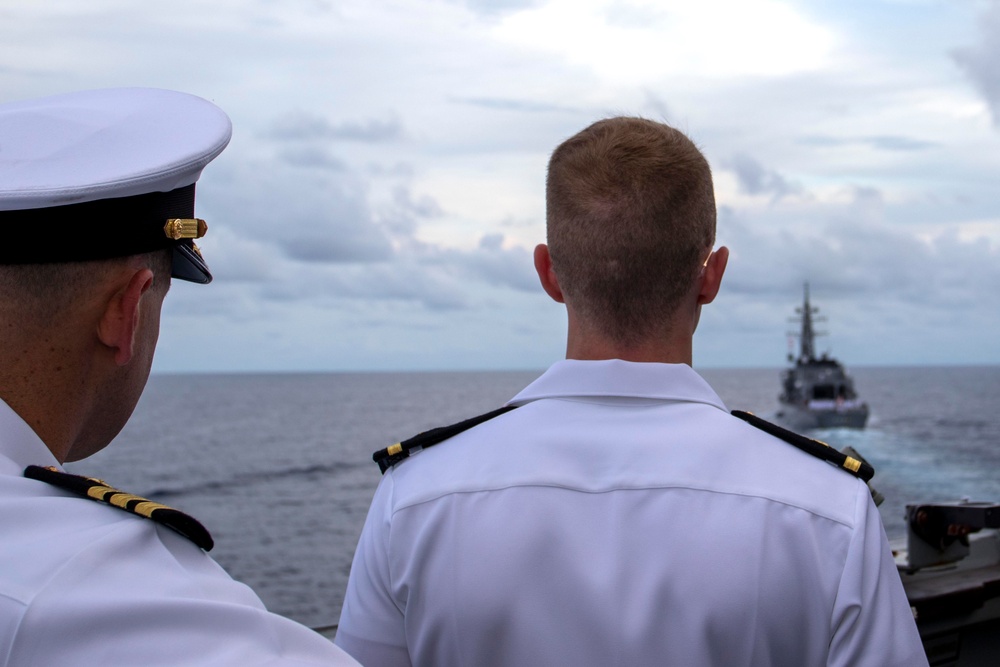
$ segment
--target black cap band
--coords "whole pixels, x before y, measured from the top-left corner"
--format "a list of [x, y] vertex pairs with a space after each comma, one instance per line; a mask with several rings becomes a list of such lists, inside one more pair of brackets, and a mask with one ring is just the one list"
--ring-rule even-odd
[[0, 264], [30, 264], [87, 261], [122, 257], [168, 249], [173, 249], [173, 277], [202, 284], [211, 282], [212, 275], [191, 239], [174, 240], [166, 235], [164, 227], [169, 219], [193, 219], [195, 192], [195, 183], [167, 192], [157, 192], [44, 208], [0, 211], [0, 227], [4, 232], [0, 237]]
[[169, 218], [193, 218], [195, 184], [167, 192], [155, 192], [127, 197], [98, 200], [55, 207], [7, 211], [0, 211], [0, 230], [4, 231], [0, 249], [0, 264], [26, 264], [100, 260], [174, 248], [179, 242], [165, 236], [164, 225]]

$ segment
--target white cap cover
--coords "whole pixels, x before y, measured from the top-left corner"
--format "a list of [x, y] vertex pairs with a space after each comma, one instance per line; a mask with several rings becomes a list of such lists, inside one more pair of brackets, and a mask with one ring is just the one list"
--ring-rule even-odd
[[193, 217], [194, 185], [206, 165], [224, 150], [231, 137], [231, 123], [223, 111], [204, 99], [175, 91], [141, 88], [121, 88], [78, 92], [0, 105], [0, 233], [9, 240], [0, 247], [0, 263], [24, 263], [99, 259], [174, 247], [176, 277], [207, 283], [212, 278], [188, 234], [170, 236], [163, 228], [168, 219], [189, 219]]

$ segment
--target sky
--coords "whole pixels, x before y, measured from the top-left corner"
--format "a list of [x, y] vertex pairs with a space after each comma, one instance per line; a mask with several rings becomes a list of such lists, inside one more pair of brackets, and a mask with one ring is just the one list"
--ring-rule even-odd
[[721, 294], [703, 313], [694, 348], [695, 367], [778, 367], [784, 365], [805, 281], [823, 317], [817, 347], [852, 365], [1000, 364], [1000, 57], [1000, 0], [484, 0], [87, 0], [5, 0], [0, 7], [0, 103], [89, 88], [141, 86], [184, 90], [215, 102], [233, 118], [233, 142], [199, 180], [197, 210], [211, 228], [200, 244], [216, 278], [208, 287], [175, 282], [166, 301], [154, 372], [352, 371], [542, 369], [565, 354], [565, 311], [541, 292], [532, 264], [532, 249], [544, 240], [544, 179], [548, 156], [556, 145], [597, 119], [625, 113], [665, 121], [689, 134], [713, 167], [719, 213], [717, 244], [732, 250]]

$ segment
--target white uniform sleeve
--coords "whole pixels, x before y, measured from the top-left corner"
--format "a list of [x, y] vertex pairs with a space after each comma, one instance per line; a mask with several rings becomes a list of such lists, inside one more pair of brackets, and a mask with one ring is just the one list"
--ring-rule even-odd
[[354, 557], [335, 643], [363, 664], [378, 665], [382, 667], [411, 667], [406, 641], [403, 614], [405, 600], [398, 600], [394, 597], [390, 567], [389, 541], [390, 537], [393, 484], [393, 476], [390, 470], [382, 479], [375, 493]]
[[834, 609], [832, 624], [833, 631], [828, 664], [832, 667], [919, 667], [928, 663], [881, 521], [867, 488], [860, 481], [855, 513], [855, 526], [849, 546]]
[[[62, 566], [41, 589], [17, 603], [17, 613], [5, 656], [0, 643], [0, 665], [27, 667], [51, 667], [55, 665], [141, 665], [145, 667], [237, 665], [241, 667], [344, 666], [357, 664], [329, 641], [308, 628], [267, 611], [262, 602], [248, 587], [232, 579], [207, 555], [168, 529], [140, 520], [116, 524], [99, 539], [86, 545]], [[63, 536], [70, 544], [75, 535]]]

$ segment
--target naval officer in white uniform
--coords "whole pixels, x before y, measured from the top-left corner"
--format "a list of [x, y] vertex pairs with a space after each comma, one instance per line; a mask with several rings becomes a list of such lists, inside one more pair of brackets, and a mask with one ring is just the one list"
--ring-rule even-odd
[[332, 643], [305, 627], [268, 612], [252, 590], [230, 578], [206, 553], [212, 539], [197, 521], [169, 508], [61, 471], [62, 462], [82, 459], [106, 446], [127, 421], [145, 385], [158, 335], [160, 310], [172, 277], [206, 284], [212, 277], [193, 240], [206, 232], [206, 224], [194, 217], [194, 187], [202, 169], [226, 147], [232, 131], [227, 115], [205, 100], [177, 92], [148, 89], [116, 89], [75, 93], [0, 105], [0, 533], [0, 665], [11, 667], [233, 665], [357, 665]]
[[596, 123], [556, 148], [549, 166], [547, 193], [548, 244], [537, 247], [534, 260], [544, 290], [568, 312], [567, 360], [559, 362], [487, 420], [423, 434], [376, 454], [386, 471], [373, 500], [354, 559], [336, 642], [365, 664], [434, 666], [613, 665], [914, 667], [927, 663], [871, 494], [863, 480], [731, 416], [715, 392], [692, 369], [692, 338], [702, 306], [714, 301], [729, 257], [726, 248], [713, 249], [716, 217], [710, 167], [695, 146], [676, 129], [644, 119], [614, 118]]

